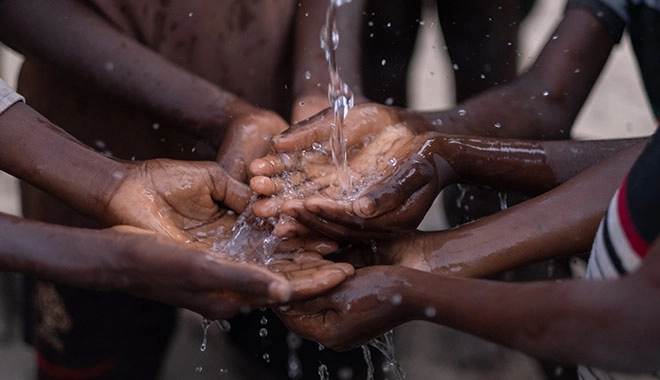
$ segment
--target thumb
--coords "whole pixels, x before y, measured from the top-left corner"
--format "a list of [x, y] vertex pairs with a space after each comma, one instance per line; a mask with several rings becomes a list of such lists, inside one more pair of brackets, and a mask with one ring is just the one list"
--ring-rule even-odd
[[246, 209], [250, 200], [254, 194], [248, 185], [233, 178], [217, 163], [209, 163], [209, 171], [213, 185], [211, 196], [215, 201], [223, 203], [236, 212], [241, 213]]

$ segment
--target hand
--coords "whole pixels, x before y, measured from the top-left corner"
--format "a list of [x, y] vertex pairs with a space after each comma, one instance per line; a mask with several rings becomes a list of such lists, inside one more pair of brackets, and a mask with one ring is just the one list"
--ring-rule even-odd
[[291, 119], [292, 123], [299, 123], [329, 108], [330, 106], [327, 95], [308, 95], [297, 98], [293, 103], [293, 106], [291, 114]]
[[272, 111], [261, 110], [255, 108], [235, 116], [227, 127], [216, 160], [234, 179], [246, 183], [248, 174], [247, 169], [251, 161], [268, 153], [270, 149], [271, 138], [285, 131], [289, 126], [282, 118]]
[[112, 225], [121, 224], [131, 225], [160, 233], [186, 243], [197, 241], [199, 232], [216, 230], [221, 227], [230, 227], [221, 217], [227, 212], [227, 207], [237, 212], [242, 212], [246, 207], [252, 193], [247, 186], [231, 178], [216, 162], [193, 162], [156, 159], [135, 163], [126, 163], [126, 172], [116, 174], [122, 177], [118, 186], [107, 203], [104, 220]]
[[307, 121], [305, 126], [296, 126], [293, 131], [274, 139], [274, 150], [280, 154], [272, 154], [251, 163], [251, 171], [255, 176], [250, 183], [251, 187], [260, 194], [278, 196], [258, 201], [254, 209], [257, 215], [270, 216], [283, 212], [294, 217], [299, 221], [336, 239], [368, 239], [385, 236], [389, 232], [414, 230], [423, 217], [440, 190], [458, 178], [450, 165], [431, 149], [435, 142], [435, 135], [423, 133], [416, 135], [414, 129], [392, 117], [393, 113], [386, 108], [384, 113], [380, 106], [362, 106], [357, 109], [358, 113], [349, 112], [345, 129], [348, 151], [349, 170], [354, 187], [347, 192], [338, 184], [336, 168], [329, 154], [329, 141], [323, 140], [308, 151], [304, 146], [320, 136], [328, 123], [321, 123], [328, 115], [321, 114]]
[[354, 276], [346, 280], [329, 293], [305, 302], [293, 304], [275, 310], [289, 329], [307, 339], [313, 340], [337, 351], [345, 351], [363, 344], [406, 321], [404, 300], [399, 290], [404, 285], [392, 275], [397, 269], [393, 267], [370, 267], [357, 270]]
[[240, 312], [253, 307], [279, 304], [303, 299], [326, 291], [353, 274], [353, 268], [347, 264], [337, 264], [322, 260], [315, 254], [298, 254], [290, 260], [276, 262], [272, 271], [258, 265], [227, 260], [194, 249], [190, 246], [158, 234], [128, 226], [119, 226], [99, 232], [107, 235], [111, 241], [106, 246], [112, 246], [113, 241], [119, 241], [122, 248], [110, 255], [110, 264], [103, 268], [103, 273], [110, 268], [114, 270], [114, 280], [109, 281], [108, 287], [135, 295], [145, 297], [195, 311], [210, 319], [228, 318]]

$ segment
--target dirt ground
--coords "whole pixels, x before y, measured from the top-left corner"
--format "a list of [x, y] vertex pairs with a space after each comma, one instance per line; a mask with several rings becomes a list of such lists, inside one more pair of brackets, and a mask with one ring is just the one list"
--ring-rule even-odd
[[[443, 327], [416, 322], [397, 328], [395, 342], [396, 356], [410, 379], [416, 380], [437, 379], [544, 379], [537, 362], [525, 355]], [[649, 135], [654, 129], [654, 123], [637, 74], [637, 68], [631, 55], [629, 42], [625, 40], [616, 50], [577, 121], [574, 137], [583, 139]], [[244, 379], [253, 377], [241, 374], [242, 360], [223, 343], [222, 332], [210, 330], [208, 351], [200, 352], [201, 336], [200, 316], [182, 310], [180, 326], [169, 353], [163, 379]], [[441, 35], [433, 11], [426, 11], [418, 52], [412, 71], [412, 108], [423, 110], [450, 107], [453, 102], [450, 95], [453, 87], [451, 69], [446, 59]], [[0, 274], [0, 379], [19, 380], [34, 378], [33, 353], [19, 341], [20, 324], [15, 317], [17, 307], [15, 295], [17, 282], [15, 276]], [[557, 0], [539, 0], [524, 27], [520, 58], [522, 68], [531, 63], [558, 20], [565, 2]], [[19, 215], [17, 184], [15, 179], [0, 171], [0, 211]], [[0, 77], [11, 84], [15, 84], [16, 67], [21, 58], [4, 52], [0, 57]], [[441, 229], [446, 225], [439, 210], [434, 208], [421, 226], [425, 229]], [[304, 379], [317, 378], [317, 374], [310, 374]]]

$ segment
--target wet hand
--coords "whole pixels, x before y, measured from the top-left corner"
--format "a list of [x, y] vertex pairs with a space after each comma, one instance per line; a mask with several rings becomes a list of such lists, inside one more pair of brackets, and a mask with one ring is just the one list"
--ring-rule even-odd
[[[348, 125], [349, 118], [361, 115], [349, 113], [346, 126], [346, 136], [348, 151], [348, 165], [353, 187], [346, 192], [337, 179], [337, 171], [330, 154], [329, 142], [314, 143], [311, 150], [304, 149], [305, 144], [319, 137], [318, 129], [313, 122], [293, 132], [299, 138], [287, 139], [285, 135], [274, 139], [275, 153], [253, 162], [250, 169], [255, 176], [249, 184], [257, 193], [276, 196], [255, 203], [255, 213], [262, 216], [272, 215], [282, 212], [294, 217], [300, 222], [337, 239], [367, 239], [385, 236], [389, 232], [414, 230], [417, 226], [441, 189], [456, 180], [456, 175], [446, 161], [432, 151], [433, 136], [425, 133], [417, 133], [405, 123], [374, 126], [369, 120], [371, 113], [379, 114], [374, 108], [364, 107], [359, 109], [365, 116]], [[380, 122], [394, 120], [380, 118]]]
[[312, 117], [317, 114], [328, 109], [329, 103], [327, 95], [308, 95], [297, 98], [293, 103], [291, 115], [291, 123], [297, 123], [302, 122], [307, 119]]
[[246, 182], [248, 177], [248, 166], [252, 160], [266, 155], [270, 150], [271, 138], [285, 131], [289, 126], [276, 112], [252, 108], [250, 110], [236, 115], [227, 127], [216, 160], [233, 178], [242, 182]]
[[337, 351], [345, 351], [363, 344], [406, 321], [405, 300], [399, 291], [402, 285], [393, 274], [397, 271], [394, 267], [385, 267], [381, 266], [358, 269], [354, 276], [349, 278], [330, 292], [312, 300], [292, 304], [276, 310], [279, 316], [289, 329], [307, 339], [313, 340]]
[[315, 253], [298, 254], [288, 260], [280, 260], [273, 263], [271, 269], [254, 263], [240, 263], [198, 250], [188, 244], [184, 244], [162, 235], [128, 226], [119, 226], [100, 232], [109, 234], [112, 241], [119, 241], [123, 248], [109, 254], [109, 262], [104, 268], [104, 273], [112, 273], [105, 288], [124, 292], [192, 310], [210, 319], [224, 319], [251, 308], [300, 300], [329, 290], [354, 272], [349, 264], [337, 264], [323, 260]]
[[229, 209], [240, 213], [245, 209], [250, 198], [253, 194], [247, 186], [230, 177], [216, 162], [193, 162], [157, 159], [140, 162], [125, 163], [126, 170], [116, 175], [121, 178], [118, 186], [107, 203], [104, 220], [112, 225], [121, 224], [131, 225], [160, 233], [186, 243], [197, 241], [201, 232], [215, 231], [220, 228], [230, 228], [227, 221], [222, 218]]

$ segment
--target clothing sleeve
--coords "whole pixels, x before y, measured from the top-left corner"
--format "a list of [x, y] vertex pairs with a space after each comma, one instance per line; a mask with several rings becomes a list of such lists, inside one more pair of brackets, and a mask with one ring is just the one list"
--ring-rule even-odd
[[23, 97], [17, 93], [10, 87], [0, 78], [0, 115], [7, 109], [15, 103], [19, 101], [25, 101]]
[[628, 6], [626, 0], [567, 0], [567, 9], [574, 7], [582, 8], [592, 13], [602, 21], [608, 31], [617, 42], [621, 40], [624, 30], [630, 19]]

